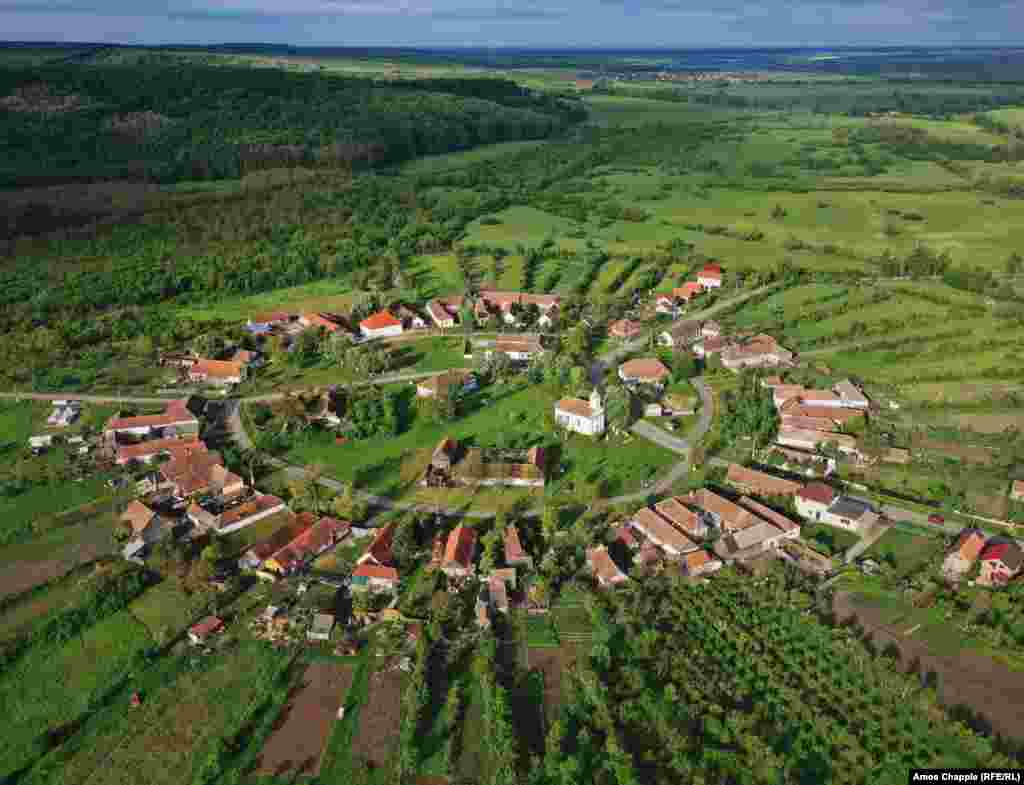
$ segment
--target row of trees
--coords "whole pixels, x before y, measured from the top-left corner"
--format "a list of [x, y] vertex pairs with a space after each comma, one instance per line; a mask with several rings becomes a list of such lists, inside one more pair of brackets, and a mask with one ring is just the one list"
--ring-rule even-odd
[[598, 614], [590, 656], [573, 681], [572, 696], [549, 734], [544, 766], [533, 774], [533, 783], [720, 782], [771, 783], [859, 783], [901, 781], [909, 767], [1007, 765], [1011, 762], [995, 743], [951, 719], [938, 703], [935, 691], [882, 658], [875, 658], [850, 632], [838, 633], [792, 605], [803, 590], [800, 577], [783, 571], [757, 582], [725, 572], [708, 586], [686, 586], [677, 578], [648, 578], [641, 591], [623, 591], [608, 600], [615, 624]]

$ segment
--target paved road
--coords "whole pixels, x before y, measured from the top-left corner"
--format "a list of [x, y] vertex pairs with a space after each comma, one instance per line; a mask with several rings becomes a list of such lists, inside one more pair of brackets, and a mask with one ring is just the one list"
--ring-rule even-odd
[[687, 440], [673, 435], [661, 428], [643, 420], [639, 420], [632, 426], [631, 431], [635, 434], [644, 438], [668, 450], [684, 456], [689, 456], [691, 446]]
[[702, 438], [709, 428], [713, 417], [713, 394], [702, 378], [698, 377], [692, 380], [693, 385], [700, 395], [702, 402], [698, 421], [684, 439], [673, 435], [661, 428], [642, 420], [635, 423], [632, 428], [632, 432], [678, 454], [683, 455], [688, 458], [694, 442]]
[[84, 395], [66, 392], [60, 393], [4, 392], [0, 392], [0, 398], [11, 399], [22, 399], [48, 401], [55, 400], [76, 400], [93, 403], [124, 403], [147, 404], [165, 404], [174, 399], [170, 397], [154, 397], [99, 395]]
[[878, 523], [845, 552], [843, 560], [847, 564], [851, 563], [873, 545], [891, 528], [891, 524]]

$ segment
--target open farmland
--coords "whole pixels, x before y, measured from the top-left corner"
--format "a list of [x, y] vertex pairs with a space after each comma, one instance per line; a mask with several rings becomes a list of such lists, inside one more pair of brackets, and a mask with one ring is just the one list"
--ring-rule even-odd
[[337, 711], [345, 699], [352, 682], [353, 671], [351, 666], [316, 661], [308, 667], [298, 683], [293, 689], [260, 753], [257, 768], [260, 772], [281, 776], [291, 772], [301, 772], [315, 777], [320, 771], [323, 750], [336, 717]]
[[139, 709], [128, 710], [123, 702], [110, 706], [85, 728], [86, 737], [73, 744], [65, 754], [59, 753], [53, 767], [43, 766], [33, 782], [76, 782], [82, 785], [155, 785], [181, 782], [183, 773], [197, 772], [213, 750], [240, 731], [245, 714], [257, 708], [277, 682], [287, 659], [285, 655], [260, 644], [242, 643], [191, 670], [182, 660], [168, 660], [159, 668], [166, 668], [164, 681], [151, 684]]
[[124, 611], [99, 622], [79, 636], [64, 643], [57, 642], [35, 649], [6, 670], [0, 680], [0, 704], [5, 707], [9, 730], [0, 739], [0, 777], [7, 777], [33, 761], [47, 747], [40, 742], [49, 734], [58, 739], [124, 680], [141, 662], [141, 655], [154, 644], [145, 627], [129, 613]]

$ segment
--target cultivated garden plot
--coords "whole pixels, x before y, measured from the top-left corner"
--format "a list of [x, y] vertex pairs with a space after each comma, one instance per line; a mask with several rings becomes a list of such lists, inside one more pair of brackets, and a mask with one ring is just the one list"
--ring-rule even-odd
[[262, 773], [283, 776], [299, 771], [306, 776], [319, 775], [323, 751], [340, 707], [346, 698], [353, 679], [353, 666], [314, 661], [305, 671], [293, 689], [259, 755], [257, 770]]

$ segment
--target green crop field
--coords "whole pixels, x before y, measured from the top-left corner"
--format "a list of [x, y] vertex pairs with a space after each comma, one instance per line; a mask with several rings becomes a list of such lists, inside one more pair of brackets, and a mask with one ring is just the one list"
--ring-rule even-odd
[[176, 577], [169, 577], [157, 585], [147, 590], [143, 595], [132, 602], [129, 607], [130, 612], [144, 625], [158, 645], [162, 645], [170, 641], [192, 623], [203, 616], [210, 603], [212, 596], [208, 591], [186, 589]]
[[145, 627], [128, 612], [121, 612], [100, 622], [80, 636], [62, 644], [51, 644], [18, 661], [0, 677], [0, 702], [5, 708], [9, 730], [0, 739], [0, 776], [6, 778], [44, 751], [40, 745], [40, 736], [47, 731], [77, 720], [108, 692], [115, 688], [138, 664], [140, 654], [154, 644]]

